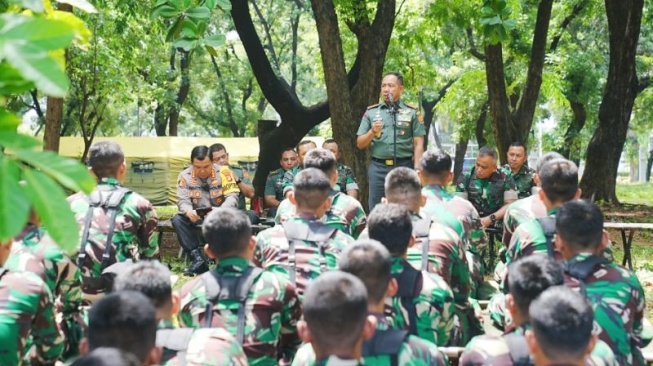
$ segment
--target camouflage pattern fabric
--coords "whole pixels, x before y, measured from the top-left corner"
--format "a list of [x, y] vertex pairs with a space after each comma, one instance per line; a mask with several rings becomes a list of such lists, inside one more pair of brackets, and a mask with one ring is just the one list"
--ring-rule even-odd
[[[449, 364], [447, 358], [438, 349], [436, 345], [432, 343], [412, 335], [409, 335], [404, 341], [399, 350], [397, 361], [399, 365], [420, 366], [444, 366]], [[298, 351], [293, 361], [292, 366], [306, 366], [314, 364], [315, 360], [315, 354], [312, 345], [306, 342]], [[391, 360], [389, 356], [382, 354], [383, 355], [364, 357], [363, 363], [367, 365], [386, 366], [391, 366]], [[377, 318], [376, 331], [381, 332], [391, 329], [390, 325], [382, 314], [369, 313]]]
[[[517, 227], [512, 237], [506, 253], [506, 267], [520, 258], [537, 253], [547, 254], [547, 249], [545, 233], [539, 222], [535, 218], [522, 224]], [[550, 217], [555, 217], [560, 208], [552, 208], [546, 215]]]
[[321, 359], [317, 361], [309, 364], [312, 366], [363, 366], [363, 362], [356, 360], [349, 360], [341, 359], [336, 356], [329, 356], [329, 357]]
[[352, 169], [342, 163], [338, 162], [337, 161], [338, 183], [339, 191], [342, 193], [347, 194], [347, 191], [354, 190], [359, 190], [359, 188]]
[[[28, 351], [26, 347], [28, 337], [31, 337], [32, 350], [28, 356], [31, 364], [54, 364], [64, 350], [64, 340], [55, 319], [54, 301], [51, 293], [47, 286], [37, 275], [27, 272], [14, 272], [6, 270], [0, 277], [0, 365], [19, 365], [21, 360]], [[1, 267], [0, 272], [4, 272]]]
[[[416, 331], [416, 336], [441, 346], [447, 345], [454, 325], [454, 310], [455, 312], [453, 293], [447, 284], [440, 276], [423, 271], [421, 286], [416, 289], [412, 302], [415, 306], [417, 318]], [[396, 329], [408, 329], [409, 325], [408, 312], [398, 296], [386, 299], [385, 314], [390, 325]], [[405, 259], [395, 256], [392, 260], [392, 275], [399, 275], [410, 265]]]
[[[332, 189], [330, 193], [331, 207], [326, 213], [325, 222], [326, 225], [337, 229], [355, 239], [357, 239], [366, 226], [366, 215], [359, 201], [352, 197], [338, 191]], [[295, 216], [295, 206], [286, 199], [281, 202], [278, 208], [275, 218], [275, 224], [279, 224]]]
[[[300, 343], [296, 330], [296, 324], [301, 316], [301, 306], [294, 287], [284, 277], [265, 270], [255, 281], [248, 295], [245, 305], [245, 323], [243, 348], [250, 365], [277, 365], [277, 350], [290, 357], [294, 354]], [[197, 278], [184, 285], [180, 291], [181, 309], [179, 316], [180, 324], [187, 327], [200, 328], [205, 326], [206, 306], [208, 302], [206, 290], [201, 278]], [[238, 301], [228, 300], [218, 302], [213, 308], [214, 313], [219, 310], [220, 314], [212, 317], [212, 328], [225, 327], [234, 337], [237, 330], [237, 315]], [[249, 261], [243, 258], [228, 258], [220, 260], [214, 270], [220, 276], [230, 277], [242, 275], [249, 265]]]
[[503, 227], [503, 232], [502, 243], [504, 248], [508, 248], [512, 237], [515, 230], [519, 225], [537, 218], [541, 218], [547, 216], [547, 211], [545, 206], [539, 197], [539, 195], [533, 195], [519, 200], [509, 205], [504, 216]]
[[[567, 276], [567, 286], [579, 289], [593, 305], [595, 316], [595, 323], [600, 329], [599, 338], [608, 344], [614, 353], [619, 365], [645, 365], [640, 348], [645, 347], [647, 342], [642, 339], [645, 298], [643, 289], [635, 274], [627, 269], [611, 262], [605, 262], [594, 267], [587, 278], [583, 281]], [[579, 253], [564, 264], [566, 268], [580, 265], [593, 257], [588, 253]]]
[[[248, 362], [247, 358], [242, 348], [233, 336], [225, 328], [205, 328], [194, 330], [189, 342], [185, 358], [185, 365], [192, 366], [202, 366], [206, 365], [217, 366], [247, 366]], [[163, 347], [163, 352], [162, 359], [159, 365], [164, 366], [183, 366], [177, 356], [177, 352]]]
[[[486, 335], [473, 338], [471, 342], [466, 347], [460, 359], [459, 366], [494, 365], [509, 366], [513, 365], [508, 344], [503, 336], [489, 336]], [[599, 341], [592, 352], [586, 359], [585, 366], [617, 366], [612, 350], [604, 342]], [[524, 335], [525, 330], [529, 328], [527, 324], [513, 330], [514, 333]]]
[[[129, 259], [137, 260], [157, 258], [159, 253], [157, 226], [157, 215], [151, 203], [137, 193], [133, 192], [126, 195], [119, 207], [112, 241], [113, 250], [110, 251], [109, 265]], [[99, 277], [101, 273], [102, 256], [105, 251], [106, 239], [109, 226], [108, 216], [103, 209], [98, 207], [94, 211], [90, 229], [88, 242], [86, 246], [86, 259], [81, 270], [83, 276], [94, 277]], [[80, 227], [80, 237], [89, 205], [87, 197], [82, 192], [69, 197], [68, 201]], [[104, 178], [98, 182], [98, 189], [114, 189], [121, 184], [113, 178]]]
[[[260, 232], [257, 236], [257, 241], [253, 261], [255, 265], [279, 274], [289, 281], [288, 259], [289, 243], [283, 226], [279, 225]], [[296, 284], [297, 292], [301, 300], [310, 281], [318, 277], [321, 273], [319, 249], [317, 243], [303, 240], [304, 245], [296, 245], [295, 253], [296, 273]], [[324, 254], [327, 270], [336, 269], [339, 256], [346, 246], [354, 242], [354, 239], [338, 230], [337, 229], [332, 237], [324, 246]], [[287, 220], [291, 222], [295, 222], [308, 225], [309, 221], [317, 221], [318, 218], [299, 215]]]
[[298, 165], [284, 173], [282, 183], [282, 189], [284, 197], [287, 192], [292, 189], [294, 177], [301, 171], [303, 170], [303, 169], [302, 165]]
[[458, 180], [456, 187], [456, 192], [463, 192], [467, 193], [467, 198], [472, 204], [481, 217], [485, 217], [499, 210], [504, 204], [504, 192], [510, 189], [514, 189], [514, 182], [502, 172], [498, 170], [486, 179], [481, 179], [476, 176], [475, 167], [470, 170], [472, 171], [462, 174]]
[[501, 167], [501, 171], [507, 176], [511, 178], [514, 183], [514, 186], [518, 194], [519, 199], [525, 198], [531, 196], [531, 189], [536, 186], [533, 180], [533, 175], [535, 174], [535, 170], [529, 167], [526, 163], [519, 169], [517, 173], [513, 173], [508, 163]]
[[283, 169], [279, 168], [270, 172], [266, 181], [264, 195], [269, 196], [275, 196], [275, 199], [280, 202], [284, 200], [283, 189], [283, 179], [285, 172]]

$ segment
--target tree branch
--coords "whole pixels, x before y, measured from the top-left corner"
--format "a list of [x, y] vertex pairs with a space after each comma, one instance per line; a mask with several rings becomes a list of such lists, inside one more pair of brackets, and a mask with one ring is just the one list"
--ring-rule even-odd
[[486, 60], [485, 54], [479, 51], [475, 44], [473, 36], [473, 31], [471, 28], [467, 28], [466, 31], [467, 36], [470, 46], [469, 52], [475, 57], [481, 61], [485, 62]]
[[638, 82], [636, 90], [636, 95], [638, 95], [642, 93], [642, 92], [653, 84], [653, 83], [650, 76], [650, 74], [639, 79]]
[[551, 44], [549, 48], [550, 51], [555, 51], [558, 46], [562, 36], [567, 28], [570, 24], [583, 10], [588, 4], [589, 0], [581, 0], [576, 3], [572, 9], [571, 13], [563, 20], [558, 30], [552, 40]]
[[271, 34], [271, 30], [269, 24], [263, 15], [256, 1], [257, 0], [250, 0], [260, 22], [263, 27], [265, 33], [266, 43], [265, 49], [266, 47], [270, 53], [273, 62], [277, 70], [281, 70], [278, 58], [276, 54], [272, 40]]

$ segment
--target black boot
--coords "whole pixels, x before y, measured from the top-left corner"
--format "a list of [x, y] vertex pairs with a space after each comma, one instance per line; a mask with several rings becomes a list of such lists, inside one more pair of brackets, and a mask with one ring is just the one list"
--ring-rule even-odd
[[183, 274], [187, 276], [193, 276], [201, 274], [208, 271], [208, 265], [199, 249], [195, 249], [191, 251], [192, 264], [188, 267], [184, 269]]

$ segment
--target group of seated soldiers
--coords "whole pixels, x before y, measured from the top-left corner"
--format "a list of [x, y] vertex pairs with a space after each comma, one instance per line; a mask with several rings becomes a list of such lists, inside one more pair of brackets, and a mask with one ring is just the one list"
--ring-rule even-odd
[[[600, 208], [579, 198], [578, 173], [575, 164], [553, 153], [542, 156], [533, 174], [523, 165], [504, 173], [497, 170], [494, 150], [482, 148], [473, 171], [463, 176], [455, 188], [466, 192], [468, 200], [446, 189], [452, 180], [451, 157], [438, 149], [423, 153], [419, 171], [398, 166], [386, 176], [384, 200], [367, 216], [357, 199], [341, 191], [337, 157], [329, 148], [313, 148], [300, 154], [301, 167], [286, 171], [285, 196], [277, 199], [276, 225], [253, 236], [251, 220], [243, 210], [222, 203], [235, 201], [221, 184], [221, 173], [240, 186], [245, 179], [212, 164], [218, 150], [200, 147], [193, 150], [190, 169], [179, 175], [178, 192], [187, 195], [175, 220], [201, 226], [202, 238], [192, 245], [181, 243], [206, 266], [188, 272], [199, 275], [173, 292], [170, 270], [156, 260], [156, 216], [149, 201], [119, 185], [124, 175], [124, 155], [114, 142], [99, 142], [90, 149], [89, 167], [98, 178], [98, 189], [89, 196], [73, 195], [69, 200], [79, 222], [82, 242], [75, 262], [53, 244], [34, 216], [20, 236], [0, 247], [0, 365], [48, 364], [81, 351], [74, 365], [447, 365], [452, 361], [465, 365], [645, 365], [641, 351], [649, 340], [643, 334], [644, 292], [634, 273], [612, 262]], [[487, 241], [484, 229], [503, 218], [505, 232], [502, 262], [494, 272], [498, 285], [491, 287], [484, 277], [481, 254]], [[502, 329], [503, 335], [484, 335], [486, 319]], [[459, 358], [450, 360], [447, 355], [450, 346], [466, 347]], [[505, 199], [522, 190], [526, 197], [506, 206]], [[489, 310], [481, 310], [478, 299], [491, 297]], [[522, 175], [531, 175], [535, 190]], [[197, 212], [207, 204], [209, 212]]]

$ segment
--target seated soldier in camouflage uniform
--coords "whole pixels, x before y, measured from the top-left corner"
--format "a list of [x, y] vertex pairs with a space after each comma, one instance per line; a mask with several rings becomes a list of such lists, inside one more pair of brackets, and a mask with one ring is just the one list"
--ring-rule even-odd
[[143, 197], [122, 186], [126, 171], [124, 154], [118, 144], [112, 141], [102, 141], [94, 144], [88, 151], [90, 171], [98, 178], [97, 189], [88, 196], [80, 192], [67, 198], [75, 215], [80, 231], [81, 242], [77, 262], [82, 275], [82, 288], [85, 300], [92, 302], [106, 291], [106, 284], [101, 277], [102, 271], [112, 264], [130, 259], [134, 260], [155, 258], [159, 256], [157, 225], [157, 215], [151, 203]]
[[304, 318], [298, 325], [298, 333], [303, 341], [312, 345], [317, 361], [308, 364], [312, 366], [362, 366], [363, 341], [372, 337], [374, 330], [374, 321], [372, 316], [368, 314], [368, 301], [367, 292], [363, 283], [357, 278], [351, 274], [339, 271], [332, 271], [324, 274], [311, 283], [306, 292], [306, 298], [304, 304]]
[[[294, 188], [289, 199], [295, 207], [295, 216], [272, 228], [260, 232], [257, 237], [257, 243], [254, 256], [254, 264], [282, 275], [290, 280], [296, 287], [301, 300], [309, 282], [327, 270], [337, 268], [337, 259], [344, 248], [355, 240], [350, 236], [331, 226], [326, 225], [321, 219], [331, 207], [331, 201], [328, 196], [332, 190], [332, 183], [322, 171], [315, 168], [305, 168], [294, 178]], [[333, 156], [329, 151], [322, 150], [329, 154]]]
[[[332, 188], [329, 194], [331, 202], [330, 208], [326, 213], [326, 225], [335, 228], [356, 239], [364, 229], [366, 224], [366, 216], [361, 204], [354, 198], [337, 190], [337, 188]], [[331, 182], [332, 187], [337, 187], [338, 173], [336, 169], [336, 158], [329, 150], [323, 149], [315, 149], [308, 152], [304, 158], [304, 168], [317, 168], [327, 175]], [[275, 219], [275, 223], [279, 224], [293, 217], [296, 213], [295, 208], [291, 202], [286, 199], [281, 204], [278, 209]]]
[[283, 191], [283, 178], [285, 173], [297, 166], [298, 161], [297, 158], [297, 154], [293, 148], [286, 148], [282, 153], [279, 163], [281, 168], [271, 171], [268, 176], [266, 182], [264, 195], [265, 205], [269, 209], [267, 217], [276, 217], [277, 208], [284, 198]]
[[88, 319], [89, 326], [87, 336], [81, 343], [80, 350], [83, 355], [102, 347], [116, 348], [135, 355], [143, 366], [157, 365], [161, 357], [161, 349], [156, 346], [156, 333], [157, 329], [156, 310], [146, 296], [137, 291], [123, 291], [108, 294], [93, 304], [89, 312]]
[[229, 154], [223, 144], [217, 143], [209, 146], [209, 155], [211, 156], [213, 163], [223, 167], [228, 167], [230, 172], [227, 176], [227, 182], [223, 182], [223, 189], [226, 191], [230, 191], [235, 190], [239, 191], [238, 198], [238, 204], [237, 208], [245, 212], [250, 220], [251, 224], [258, 224], [259, 219], [254, 211], [246, 209], [246, 198], [251, 199], [255, 196], [255, 191], [247, 171], [243, 169], [240, 165], [234, 165], [229, 163]]
[[182, 326], [197, 328], [206, 327], [215, 328], [224, 327], [241, 343], [250, 365], [277, 365], [278, 351], [288, 360], [293, 356], [300, 343], [296, 333], [296, 324], [301, 316], [301, 307], [295, 288], [284, 276], [252, 266], [251, 261], [256, 243], [251, 234], [250, 222], [243, 212], [230, 208], [217, 208], [207, 217], [203, 225], [204, 236], [208, 244], [204, 247], [209, 257], [218, 261], [214, 269], [187, 283], [180, 289], [181, 309], [179, 319]]
[[[422, 156], [420, 163], [421, 169], [418, 173], [423, 186], [422, 193], [426, 198], [426, 203], [422, 209], [423, 212], [430, 213], [434, 218], [438, 217], [446, 225], [455, 230], [462, 239], [465, 250], [465, 254], [470, 274], [471, 281], [470, 298], [479, 299], [486, 297], [480, 295], [479, 291], [484, 282], [484, 268], [480, 251], [487, 243], [487, 237], [483, 229], [479, 214], [472, 204], [464, 198], [449, 193], [446, 187], [452, 181], [453, 175], [451, 171], [452, 159], [446, 152], [438, 149], [426, 151]], [[445, 219], [450, 215], [441, 215], [445, 211], [452, 214], [456, 219], [453, 223]]]
[[531, 329], [526, 331], [526, 339], [535, 366], [554, 365], [616, 365], [612, 357], [587, 357], [591, 352], [591, 356], [597, 355], [597, 351], [607, 346], [601, 342], [593, 331], [594, 312], [590, 304], [579, 294], [564, 286], [557, 286], [548, 289], [530, 304], [529, 310]]
[[645, 348], [650, 340], [643, 337], [643, 327], [645, 298], [642, 286], [633, 272], [606, 259], [602, 253], [607, 242], [603, 229], [604, 222], [602, 213], [596, 205], [587, 201], [580, 200], [565, 203], [560, 209], [556, 217], [556, 228], [555, 245], [565, 260], [563, 264], [568, 286], [576, 289], [591, 302], [595, 312], [595, 322], [600, 330], [599, 338], [608, 344], [614, 353], [619, 365], [645, 365], [640, 348]]
[[[529, 350], [524, 334], [531, 328], [529, 306], [546, 289], [565, 284], [561, 265], [543, 255], [534, 255], [519, 260], [511, 265], [508, 270], [508, 284], [509, 292], [505, 299], [507, 308], [512, 315], [514, 328], [499, 336], [491, 336], [487, 335], [475, 337], [467, 346], [460, 360], [459, 366], [494, 365], [533, 365], [532, 361], [529, 357]], [[591, 356], [587, 358], [587, 365], [614, 365], [614, 355], [604, 342], [597, 345]]]
[[61, 305], [57, 312], [61, 314], [57, 319], [66, 340], [64, 354], [69, 355], [78, 353], [79, 342], [82, 336], [82, 330], [78, 322], [82, 322], [81, 308], [82, 302], [81, 275], [78, 267], [70, 258], [54, 241], [41, 225], [36, 212], [32, 210], [26, 226], [18, 236], [13, 238], [11, 253], [4, 266], [7, 270], [31, 272], [39, 276], [47, 285], [55, 300]]
[[[0, 365], [19, 365], [25, 356], [30, 364], [54, 364], [64, 350], [64, 340], [61, 335], [56, 321], [53, 297], [46, 284], [35, 274], [28, 272], [17, 272], [8, 270], [4, 267], [11, 252], [12, 241], [0, 242]], [[28, 338], [31, 338], [32, 350], [26, 348]]]
[[156, 308], [159, 325], [157, 333], [157, 346], [162, 347], [163, 353], [160, 365], [169, 366], [201, 366], [209, 364], [215, 366], [248, 365], [247, 359], [240, 344], [236, 340], [225, 328], [176, 328], [173, 321], [179, 310], [179, 299], [178, 294], [172, 294], [171, 273], [167, 267], [156, 261], [141, 261], [126, 268], [118, 274], [113, 287], [114, 291], [135, 291], [140, 292], [149, 298], [152, 304]]
[[293, 180], [296, 175], [304, 168], [304, 157], [309, 151], [318, 148], [314, 141], [308, 140], [303, 140], [299, 142], [296, 148], [298, 160], [298, 165], [291, 169], [285, 172], [283, 177], [282, 188], [284, 197], [287, 198], [290, 190], [292, 190]]
[[132, 354], [116, 348], [106, 347], [99, 347], [87, 354], [76, 359], [71, 366], [142, 366], [140, 361]]
[[519, 199], [525, 198], [531, 196], [533, 187], [535, 187], [535, 183], [533, 177], [535, 171], [528, 166], [528, 156], [526, 146], [520, 142], [514, 142], [510, 144], [507, 154], [507, 163], [501, 167], [501, 171], [508, 177], [512, 178]]
[[[373, 240], [366, 240], [356, 242], [345, 249], [339, 262], [340, 270], [354, 275], [364, 283], [368, 294], [368, 313], [376, 318], [376, 330], [374, 336], [363, 343], [363, 351], [364, 363], [368, 365], [403, 365], [408, 364], [416, 366], [439, 365], [448, 365], [446, 359], [439, 351], [436, 345], [413, 335], [409, 335], [407, 331], [391, 329], [390, 324], [383, 314], [386, 298], [394, 296], [397, 290], [397, 285], [391, 274], [392, 257], [384, 246]], [[299, 350], [293, 362], [293, 366], [309, 366], [315, 359], [315, 354], [311, 344], [305, 344]]]
[[352, 169], [341, 162], [342, 156], [337, 142], [333, 139], [328, 139], [323, 142], [322, 147], [332, 152], [335, 156], [337, 161], [338, 183], [338, 187], [340, 192], [348, 195], [356, 199], [358, 198], [358, 194], [359, 188]]
[[406, 260], [408, 248], [414, 245], [413, 227], [409, 211], [405, 208], [397, 204], [382, 204], [375, 206], [368, 219], [369, 237], [382, 243], [392, 255], [392, 265], [391, 269], [393, 277], [398, 283], [398, 291], [393, 297], [386, 299], [386, 316], [394, 328], [408, 330], [410, 334], [417, 336], [441, 346], [448, 345], [454, 325], [454, 316], [455, 310], [453, 293], [445, 281], [439, 275], [414, 269]]

